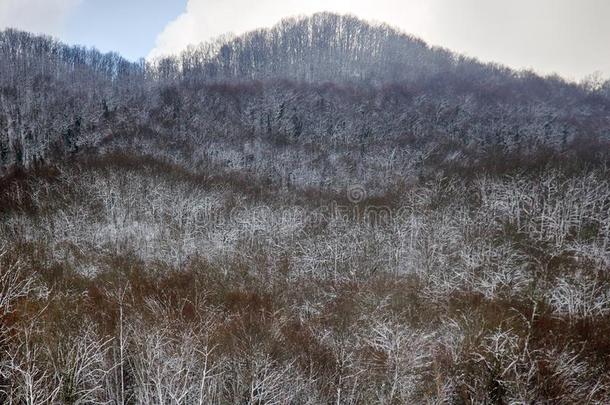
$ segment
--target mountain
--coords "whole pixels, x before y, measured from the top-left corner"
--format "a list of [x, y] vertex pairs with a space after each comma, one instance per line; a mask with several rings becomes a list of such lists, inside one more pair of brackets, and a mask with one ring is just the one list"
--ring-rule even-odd
[[5, 166], [25, 166], [75, 152], [79, 148], [94, 148], [111, 132], [171, 131], [173, 137], [213, 132], [241, 136], [249, 134], [282, 142], [298, 137], [367, 139], [404, 141], [407, 137], [427, 142], [434, 137], [459, 145], [492, 146], [519, 152], [540, 145], [556, 150], [570, 145], [608, 140], [610, 101], [604, 89], [593, 91], [555, 77], [543, 78], [529, 72], [515, 72], [501, 66], [487, 65], [435, 48], [387, 26], [373, 26], [353, 17], [317, 13], [313, 17], [286, 20], [271, 29], [252, 32], [225, 42], [219, 41], [200, 45], [175, 58], [162, 59], [154, 63], [129, 63], [116, 54], [103, 55], [94, 50], [65, 46], [51, 39], [9, 30], [1, 34], [0, 123], [3, 135], [0, 162]]
[[194, 46], [179, 56], [132, 63], [120, 57], [13, 30], [0, 34], [0, 403], [295, 403], [610, 403], [610, 112], [610, 82], [578, 84], [481, 62], [432, 46], [386, 25], [374, 25], [350, 16], [323, 13], [284, 20], [274, 27]]

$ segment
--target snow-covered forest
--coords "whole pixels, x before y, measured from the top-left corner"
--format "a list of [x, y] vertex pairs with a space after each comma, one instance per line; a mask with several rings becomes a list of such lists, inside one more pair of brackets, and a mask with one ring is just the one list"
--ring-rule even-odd
[[132, 63], [115, 54], [105, 54], [12, 29], [0, 32], [0, 404], [193, 404], [610, 403], [610, 83], [592, 79], [579, 84], [484, 63], [427, 44], [385, 25], [373, 25], [353, 17], [324, 13], [282, 21], [277, 26], [192, 47], [178, 57]]

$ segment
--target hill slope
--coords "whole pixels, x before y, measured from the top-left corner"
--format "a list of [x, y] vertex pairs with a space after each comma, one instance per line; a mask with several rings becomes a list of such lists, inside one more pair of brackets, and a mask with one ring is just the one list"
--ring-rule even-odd
[[0, 402], [20, 403], [350, 403], [606, 403], [610, 401], [610, 130], [609, 88], [593, 88], [477, 62], [440, 50], [385, 26], [373, 26], [349, 16], [320, 14], [281, 22], [275, 27], [197, 47], [178, 57], [134, 65], [113, 54], [106, 55], [13, 30], [0, 33], [0, 385]]

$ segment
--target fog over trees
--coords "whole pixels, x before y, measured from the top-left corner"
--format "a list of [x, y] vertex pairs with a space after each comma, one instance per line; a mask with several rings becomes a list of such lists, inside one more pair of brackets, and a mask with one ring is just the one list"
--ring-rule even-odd
[[325, 13], [285, 20], [273, 27], [194, 46], [177, 57], [131, 63], [120, 57], [13, 30], [0, 31], [0, 402], [18, 404], [190, 404], [223, 403], [273, 404], [522, 403], [608, 403], [610, 390], [610, 83], [592, 79], [581, 84], [484, 63], [427, 44], [385, 25], [373, 25], [353, 17]]

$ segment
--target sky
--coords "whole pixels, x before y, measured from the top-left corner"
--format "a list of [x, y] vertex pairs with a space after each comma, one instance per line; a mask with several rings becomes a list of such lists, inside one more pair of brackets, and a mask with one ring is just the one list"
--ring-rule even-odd
[[436, 45], [486, 61], [501, 63], [517, 69], [531, 69], [542, 74], [559, 74], [571, 80], [579, 80], [595, 72], [610, 79], [610, 0], [255, 0], [0, 0], [0, 29], [8, 27], [52, 35], [68, 43], [93, 46], [103, 51], [115, 51], [131, 60], [143, 57], [153, 58], [161, 55], [178, 53], [190, 44], [196, 44], [229, 32], [239, 34], [252, 29], [271, 26], [284, 17], [311, 14], [318, 11], [330, 11], [353, 14], [368, 20], [387, 23]]
[[0, 0], [0, 29], [10, 27], [54, 36], [67, 43], [94, 47], [105, 52], [117, 52], [128, 59], [135, 61], [148, 55], [154, 47], [157, 36], [164, 30], [167, 24], [179, 16], [186, 8], [187, 0]]

